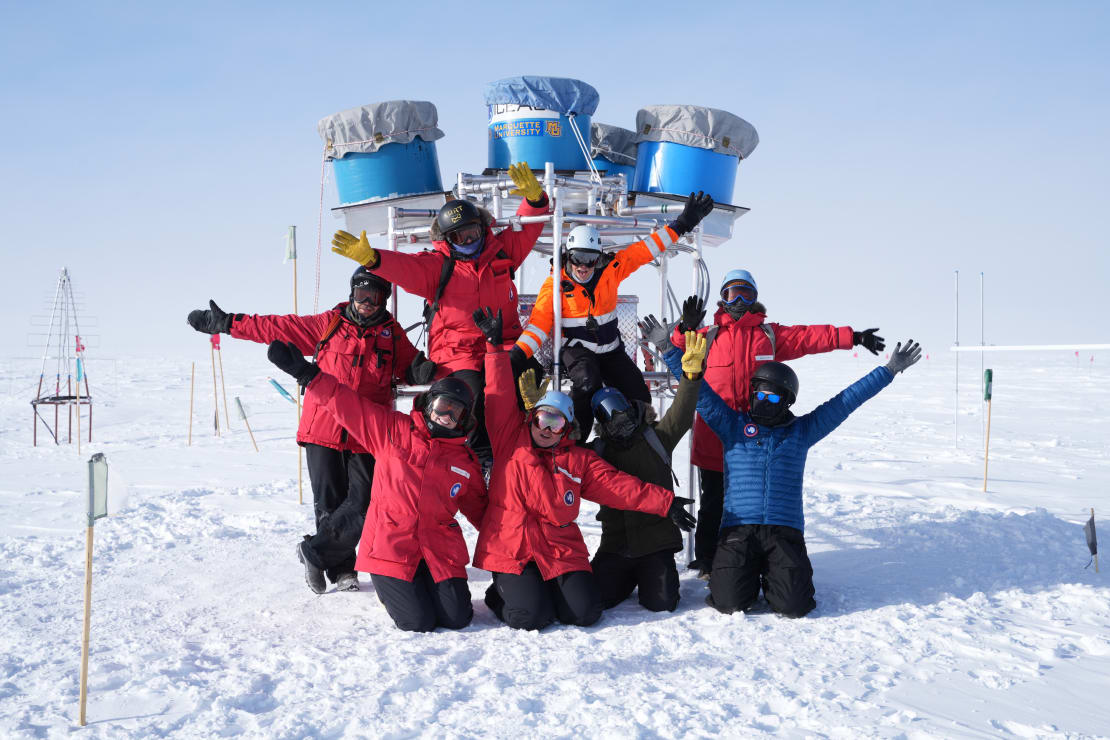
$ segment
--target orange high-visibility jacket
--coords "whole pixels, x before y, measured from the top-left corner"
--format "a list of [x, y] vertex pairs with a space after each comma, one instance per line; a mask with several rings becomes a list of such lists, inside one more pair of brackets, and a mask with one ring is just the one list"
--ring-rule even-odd
[[[572, 280], [565, 270], [561, 270], [562, 329], [564, 345], [580, 345], [596, 353], [612, 351], [621, 345], [616, 310], [619, 284], [640, 267], [663, 254], [667, 248], [678, 240], [679, 235], [668, 226], [650, 234], [649, 238], [630, 245], [619, 251], [602, 269], [591, 295], [585, 288]], [[516, 344], [529, 358], [535, 354], [552, 331], [554, 323], [554, 314], [552, 298], [553, 279], [549, 276], [542, 285], [528, 323]]]

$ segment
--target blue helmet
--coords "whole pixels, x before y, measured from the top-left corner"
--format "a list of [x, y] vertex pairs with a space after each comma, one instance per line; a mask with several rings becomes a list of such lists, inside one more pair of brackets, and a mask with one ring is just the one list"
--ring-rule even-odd
[[610, 387], [603, 387], [592, 395], [591, 402], [591, 409], [596, 420], [601, 423], [607, 423], [615, 413], [630, 410], [630, 403], [620, 390]]
[[726, 286], [732, 283], [741, 281], [746, 282], [758, 291], [758, 287], [753, 277], [747, 270], [739, 269], [735, 269], [728, 272], [722, 281], [719, 293], [723, 292]]
[[574, 417], [573, 402], [568, 395], [559, 391], [549, 391], [535, 404], [534, 408], [538, 408], [542, 406], [546, 406], [554, 409], [564, 416], [568, 422], [574, 422]]

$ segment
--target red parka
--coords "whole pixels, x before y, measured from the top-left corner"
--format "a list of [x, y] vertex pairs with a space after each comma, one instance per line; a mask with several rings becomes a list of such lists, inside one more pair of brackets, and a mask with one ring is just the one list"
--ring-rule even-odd
[[[505, 348], [511, 348], [522, 331], [518, 307], [518, 294], [510, 273], [518, 268], [530, 252], [543, 229], [543, 223], [523, 224], [520, 232], [507, 228], [495, 234], [487, 225], [484, 248], [476, 260], [457, 260], [429, 329], [428, 358], [438, 364], [437, 378], [461, 369], [482, 370], [485, 351], [485, 339], [474, 323], [472, 316], [475, 310], [486, 307], [502, 311], [504, 324], [503, 335]], [[366, 267], [412, 294], [433, 302], [440, 280], [442, 267], [452, 250], [446, 241], [436, 240], [433, 244], [434, 249], [416, 254], [379, 250], [379, 264]], [[543, 206], [533, 206], [523, 199], [516, 213], [521, 216], [544, 215], [549, 210], [545, 194]]]
[[492, 443], [494, 464], [491, 474], [489, 503], [479, 531], [473, 565], [489, 571], [519, 574], [529, 561], [535, 561], [545, 581], [571, 571], [590, 571], [589, 554], [576, 521], [582, 497], [618, 509], [631, 509], [666, 516], [674, 496], [671, 491], [619, 471], [596, 454], [566, 438], [553, 448], [543, 449], [533, 446], [526, 415], [518, 408], [508, 352], [498, 351], [486, 355], [486, 421]]
[[[320, 349], [316, 360], [320, 368], [363, 397], [378, 404], [389, 405], [394, 397], [393, 380], [405, 381], [405, 375], [417, 353], [400, 325], [391, 317], [372, 327], [361, 327], [346, 317], [347, 302], [342, 302], [332, 309], [316, 315], [242, 315], [232, 322], [231, 337], [269, 344], [276, 340], [294, 343], [305, 356], [311, 357], [334, 320], [338, 319], [335, 332]], [[366, 452], [331, 415], [322, 411], [314, 399], [306, 396], [297, 435], [299, 444], [312, 444], [359, 453]]]
[[[736, 320], [720, 307], [713, 317], [717, 331], [708, 352], [704, 379], [733, 410], [748, 412], [751, 376], [759, 366], [769, 361], [787, 361], [807, 355], [852, 348], [853, 344], [853, 331], [851, 327], [837, 327], [830, 325], [806, 325], [788, 326], [766, 322], [765, 310], [749, 311]], [[723, 449], [721, 441], [699, 415], [694, 422], [692, 461], [697, 467], [723, 472]], [[685, 349], [685, 338], [676, 327], [671, 342], [680, 348]], [[774, 348], [764, 324], [775, 339]], [[710, 327], [705, 327], [698, 332], [706, 333]]]
[[322, 371], [309, 384], [307, 394], [323, 412], [333, 415], [376, 459], [371, 497], [358, 550], [356, 570], [411, 581], [422, 559], [426, 562], [435, 583], [450, 578], [466, 578], [467, 547], [455, 514], [460, 510], [476, 526], [481, 522], [487, 501], [485, 484], [476, 458], [465, 445], [465, 438], [432, 438], [419, 410], [404, 414], [371, 402]]

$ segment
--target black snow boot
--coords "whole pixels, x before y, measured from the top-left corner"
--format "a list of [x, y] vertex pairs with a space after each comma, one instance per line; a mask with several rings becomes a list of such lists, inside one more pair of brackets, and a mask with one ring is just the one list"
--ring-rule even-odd
[[352, 571], [345, 573], [339, 575], [335, 582], [337, 591], [360, 591], [360, 586], [357, 573]]
[[316, 566], [311, 559], [311, 553], [308, 553], [308, 546], [306, 542], [302, 542], [297, 545], [296, 551], [298, 559], [305, 567], [305, 580], [312, 591], [317, 594], [321, 594], [325, 593], [327, 587], [325, 573], [323, 569]]

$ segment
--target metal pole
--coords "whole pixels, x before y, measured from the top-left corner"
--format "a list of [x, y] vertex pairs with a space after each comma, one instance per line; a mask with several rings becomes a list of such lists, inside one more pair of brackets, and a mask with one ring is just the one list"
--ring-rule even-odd
[[[553, 380], [551, 390], [560, 390], [561, 372], [562, 320], [562, 292], [561, 288], [562, 270], [562, 249], [563, 205], [561, 199], [561, 187], [554, 187], [554, 194], [555, 207], [553, 221], [553, 261], [552, 278], [553, 282], [552, 297], [554, 319], [552, 349], [553, 358], [552, 373]], [[553, 169], [552, 163], [548, 162], [547, 167]]]
[[[701, 505], [700, 470], [692, 463], [693, 443], [694, 434], [692, 428], [688, 436], [688, 456], [689, 462], [688, 491], [687, 497], [696, 500], [699, 512]], [[703, 253], [702, 233], [700, 226], [695, 230], [695, 251], [692, 276], [692, 289], [696, 295], [701, 295], [700, 290], [702, 281]], [[687, 563], [693, 561], [695, 556], [695, 531], [686, 533], [685, 550]]]
[[[954, 419], [954, 439], [956, 447], [958, 448], [958, 425], [959, 403], [959, 354], [957, 352], [955, 366], [955, 396]], [[959, 347], [959, 271], [955, 269], [955, 338], [954, 345]]]

